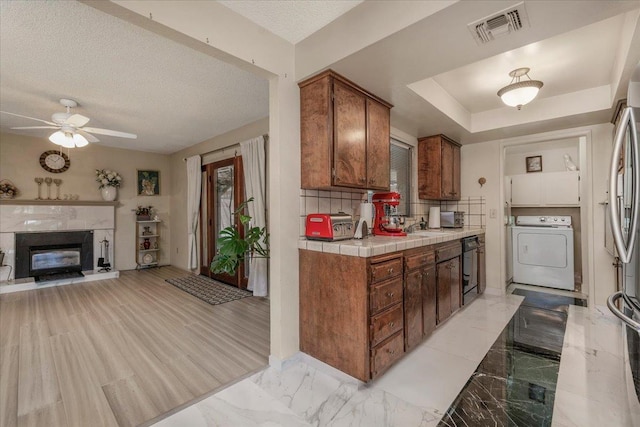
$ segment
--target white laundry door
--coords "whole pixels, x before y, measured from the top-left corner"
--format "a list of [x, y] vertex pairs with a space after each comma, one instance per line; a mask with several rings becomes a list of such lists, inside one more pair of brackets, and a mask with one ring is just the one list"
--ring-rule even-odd
[[522, 232], [518, 234], [517, 255], [518, 263], [525, 265], [560, 268], [566, 268], [568, 264], [567, 255], [567, 249], [568, 243], [566, 235], [552, 234], [543, 234]]

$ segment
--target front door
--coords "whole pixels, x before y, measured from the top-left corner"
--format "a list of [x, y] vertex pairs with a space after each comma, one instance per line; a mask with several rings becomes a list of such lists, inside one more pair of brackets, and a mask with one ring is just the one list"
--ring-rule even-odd
[[248, 280], [247, 270], [242, 263], [234, 275], [222, 274], [214, 274], [210, 269], [210, 264], [217, 251], [216, 242], [222, 230], [230, 225], [240, 229], [240, 236], [244, 236], [244, 229], [241, 225], [239, 220], [233, 213], [244, 200], [244, 188], [242, 159], [239, 155], [233, 158], [205, 165], [202, 167], [203, 179], [201, 214], [202, 233], [201, 238], [201, 264], [200, 273], [207, 276], [242, 289], [246, 289]]

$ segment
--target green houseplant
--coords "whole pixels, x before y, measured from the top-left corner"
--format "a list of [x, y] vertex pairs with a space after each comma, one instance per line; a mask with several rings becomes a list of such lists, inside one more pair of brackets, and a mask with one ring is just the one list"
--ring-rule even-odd
[[[237, 228], [233, 224], [221, 230], [220, 235], [216, 242], [217, 246], [217, 252], [212, 261], [210, 268], [212, 272], [217, 274], [224, 273], [234, 275], [240, 263], [244, 261], [246, 256], [269, 258], [269, 249], [268, 234], [265, 227], [260, 228], [256, 226], [246, 229], [244, 239], [240, 234]], [[242, 203], [233, 213], [234, 216], [238, 215], [242, 227], [246, 227], [252, 219], [251, 216], [242, 213], [245, 209], [248, 203], [254, 201], [253, 197]]]

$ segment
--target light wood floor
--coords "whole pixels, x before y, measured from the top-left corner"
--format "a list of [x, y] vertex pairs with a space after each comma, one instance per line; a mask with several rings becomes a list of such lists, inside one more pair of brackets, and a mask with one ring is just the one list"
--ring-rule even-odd
[[189, 274], [172, 266], [156, 269], [121, 272], [121, 278], [0, 295], [0, 427], [27, 426], [132, 426], [144, 423], [216, 389], [267, 364], [269, 351], [269, 303], [265, 298], [251, 297], [215, 306], [210, 305], [165, 282], [166, 278], [178, 277]]

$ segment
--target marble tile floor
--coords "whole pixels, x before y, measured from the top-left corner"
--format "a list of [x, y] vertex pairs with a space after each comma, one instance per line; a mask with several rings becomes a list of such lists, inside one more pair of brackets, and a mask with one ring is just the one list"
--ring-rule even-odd
[[[270, 367], [192, 405], [156, 423], [159, 427], [262, 426], [403, 426], [437, 426], [451, 405], [470, 379], [523, 301], [523, 297], [516, 295], [493, 296], [484, 294], [463, 309], [435, 331], [432, 335], [377, 380], [364, 384], [302, 354], [297, 357], [297, 361], [281, 371]], [[554, 396], [552, 427], [582, 426], [639, 426], [640, 404], [634, 395], [625, 338], [619, 321], [604, 308], [590, 309], [570, 304], [566, 310], [567, 322], [561, 347], [562, 356], [557, 367], [557, 383]], [[483, 389], [504, 393], [504, 389], [491, 375], [485, 375]], [[542, 359], [535, 368], [541, 370], [549, 369], [549, 359]], [[542, 399], [541, 390], [534, 387], [530, 392], [534, 398]], [[513, 426], [528, 425], [512, 423]]]

